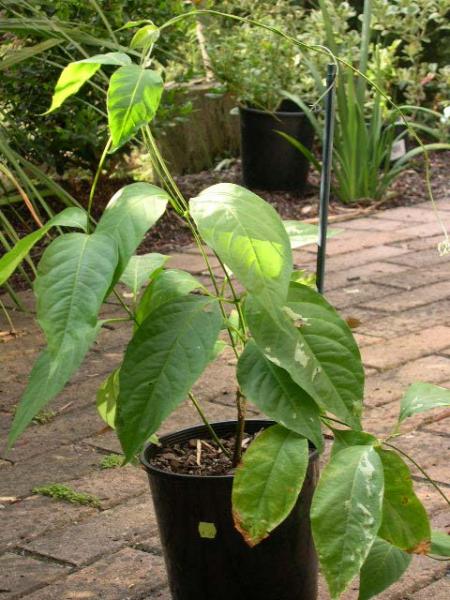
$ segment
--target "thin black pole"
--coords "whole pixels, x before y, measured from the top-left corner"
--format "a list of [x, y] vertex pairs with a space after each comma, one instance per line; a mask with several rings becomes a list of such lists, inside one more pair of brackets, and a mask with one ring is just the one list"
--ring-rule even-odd
[[334, 121], [335, 114], [334, 107], [334, 92], [336, 73], [336, 67], [334, 63], [327, 66], [326, 89], [328, 90], [325, 97], [325, 114], [321, 177], [320, 186], [319, 215], [319, 229], [316, 274], [316, 282], [317, 288], [320, 293], [324, 293], [325, 262], [326, 260], [326, 245], [328, 221], [328, 212], [330, 192], [332, 155], [333, 149]]

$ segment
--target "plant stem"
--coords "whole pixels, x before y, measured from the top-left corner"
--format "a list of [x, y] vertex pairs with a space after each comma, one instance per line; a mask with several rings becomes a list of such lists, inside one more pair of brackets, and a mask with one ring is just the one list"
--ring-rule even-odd
[[383, 444], [393, 449], [402, 455], [410, 461], [424, 476], [428, 481], [437, 491], [442, 497], [448, 505], [450, 505], [450, 501], [441, 489], [437, 484], [426, 472], [412, 457], [402, 450], [395, 446], [385, 441]]
[[91, 216], [93, 200], [100, 175], [107, 155], [112, 143], [112, 139], [113, 138], [109, 137], [106, 145], [103, 151], [97, 168], [91, 188], [89, 196], [88, 205], [88, 231], [90, 228]]
[[241, 459], [242, 453], [242, 443], [244, 432], [245, 427], [246, 409], [246, 399], [241, 393], [239, 389], [237, 389], [236, 394], [236, 404], [238, 412], [237, 426], [236, 431], [236, 437], [233, 456], [233, 467], [237, 467]]
[[190, 391], [189, 396], [200, 416], [203, 422], [207, 428], [210, 434], [212, 439], [214, 440], [221, 450], [226, 456], [230, 457], [230, 454], [221, 442], [219, 438], [211, 425], [208, 421], [198, 401]]

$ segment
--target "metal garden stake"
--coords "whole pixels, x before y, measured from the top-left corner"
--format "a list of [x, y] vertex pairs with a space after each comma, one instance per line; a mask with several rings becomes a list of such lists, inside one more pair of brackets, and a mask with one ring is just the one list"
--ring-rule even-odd
[[328, 221], [328, 213], [330, 190], [334, 127], [335, 114], [334, 105], [334, 92], [336, 76], [336, 68], [335, 64], [328, 64], [327, 69], [326, 86], [327, 92], [325, 98], [325, 119], [322, 160], [322, 166], [320, 186], [319, 213], [319, 225], [318, 246], [316, 272], [316, 282], [318, 291], [323, 294], [324, 288], [324, 284], [326, 253], [326, 245]]

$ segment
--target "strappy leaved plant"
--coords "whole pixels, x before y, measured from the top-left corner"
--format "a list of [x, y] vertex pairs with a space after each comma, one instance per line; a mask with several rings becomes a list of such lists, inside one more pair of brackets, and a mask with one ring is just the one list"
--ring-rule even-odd
[[[330, 458], [315, 492], [310, 515], [319, 560], [333, 598], [338, 598], [356, 576], [360, 577], [360, 600], [375, 596], [403, 574], [414, 554], [449, 554], [449, 542], [443, 534], [432, 532], [426, 512], [415, 493], [408, 467], [389, 439], [381, 440], [362, 430], [364, 372], [358, 347], [346, 322], [294, 267], [292, 249], [310, 241], [311, 230], [300, 223], [284, 223], [273, 208], [261, 198], [238, 185], [216, 184], [187, 202], [177, 188], [157, 148], [149, 127], [164, 89], [160, 75], [151, 68], [151, 49], [160, 31], [147, 22], [136, 37], [142, 49], [142, 62], [138, 66], [125, 53], [109, 53], [71, 64], [61, 73], [51, 108], [57, 107], [103, 64], [118, 66], [110, 78], [107, 104], [110, 138], [104, 153], [118, 149], [133, 136], [142, 133], [165, 188], [141, 182], [123, 187], [111, 200], [96, 226], [82, 209], [68, 209], [59, 218], [58, 225], [82, 230], [59, 235], [47, 248], [40, 262], [34, 288], [37, 299], [37, 318], [48, 343], [32, 369], [27, 389], [18, 407], [9, 438], [11, 446], [36, 413], [61, 390], [80, 365], [104, 322], [98, 317], [101, 306], [121, 280], [132, 290], [133, 302], [128, 306], [116, 291], [134, 328], [120, 368], [110, 375], [98, 393], [99, 411], [116, 431], [129, 462], [165, 419], [188, 397], [203, 416], [200, 405], [190, 389], [226, 344], [230, 346], [237, 358], [237, 441], [233, 461], [237, 465], [233, 488], [233, 511], [236, 526], [250, 546], [260, 543], [289, 513], [303, 484], [311, 442], [321, 452], [324, 448], [323, 427], [335, 435]], [[135, 255], [139, 243], [168, 207], [184, 218], [200, 250], [210, 277], [211, 289], [185, 271], [164, 268], [165, 257], [157, 254]], [[450, 390], [418, 382], [409, 388], [401, 403], [398, 424], [418, 412], [450, 404]], [[241, 442], [247, 403], [252, 402], [275, 423], [254, 440], [241, 460]], [[1, 269], [14, 269], [35, 240], [28, 237], [2, 260]], [[210, 248], [223, 271], [220, 281], [212, 267]], [[228, 335], [225, 345], [220, 336], [222, 329]]]

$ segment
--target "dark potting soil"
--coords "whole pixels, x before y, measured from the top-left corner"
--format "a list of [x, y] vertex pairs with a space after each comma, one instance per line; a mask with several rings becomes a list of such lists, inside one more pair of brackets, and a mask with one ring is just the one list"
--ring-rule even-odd
[[[221, 443], [228, 452], [229, 456], [225, 455], [214, 440], [195, 438], [182, 443], [176, 443], [159, 449], [154, 457], [149, 460], [150, 464], [156, 468], [170, 473], [204, 476], [232, 475], [234, 471], [232, 462], [235, 440], [235, 435], [220, 438]], [[243, 454], [252, 441], [258, 434], [244, 434], [242, 445]]]

